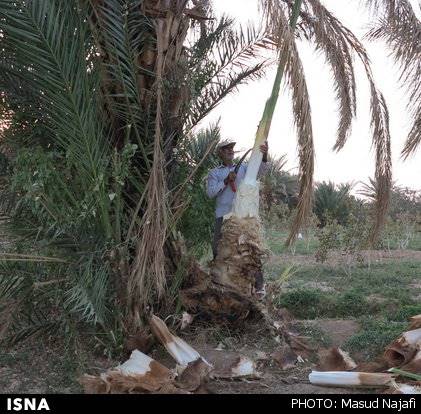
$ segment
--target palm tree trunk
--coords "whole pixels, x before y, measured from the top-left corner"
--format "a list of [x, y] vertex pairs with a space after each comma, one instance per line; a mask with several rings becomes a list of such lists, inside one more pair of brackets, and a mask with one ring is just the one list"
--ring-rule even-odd
[[[213, 277], [220, 283], [237, 286], [244, 294], [253, 295], [256, 285], [256, 281], [263, 276], [262, 261], [263, 256], [260, 223], [258, 215], [259, 187], [257, 176], [262, 160], [262, 154], [259, 147], [267, 140], [279, 94], [280, 86], [288, 56], [288, 51], [284, 45], [280, 51], [278, 67], [271, 94], [265, 105], [264, 111], [257, 130], [255, 143], [245, 177], [239, 187], [234, 199], [232, 215], [223, 224], [221, 240], [218, 247], [218, 253], [211, 270]], [[293, 31], [297, 22], [302, 0], [296, 0], [290, 20], [290, 27]]]
[[[256, 179], [262, 159], [260, 147], [267, 139], [278, 97], [281, 83], [288, 55], [288, 51], [285, 46], [281, 49], [277, 72], [270, 97], [266, 103], [263, 115], [256, 134], [256, 140], [244, 180], [241, 182], [235, 197], [232, 214], [224, 221], [221, 238], [218, 245], [217, 256], [212, 263], [210, 271], [211, 278], [205, 277], [203, 273], [194, 269], [192, 278], [194, 282], [183, 291], [183, 304], [194, 311], [198, 310], [214, 318], [224, 314], [225, 318], [234, 319], [243, 318], [256, 313], [262, 314], [262, 309], [253, 299], [256, 288], [260, 289], [256, 282], [263, 278], [263, 262], [264, 252], [262, 248], [261, 230], [258, 213], [259, 188]], [[293, 11], [290, 21], [290, 28], [294, 29], [297, 21], [302, 0], [295, 0]]]

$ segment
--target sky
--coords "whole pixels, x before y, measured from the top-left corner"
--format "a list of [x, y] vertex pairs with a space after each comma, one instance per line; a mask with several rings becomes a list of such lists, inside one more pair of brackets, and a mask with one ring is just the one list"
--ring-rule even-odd
[[[352, 131], [343, 150], [338, 153], [331, 151], [335, 142], [338, 123], [337, 106], [335, 101], [331, 74], [322, 55], [318, 55], [311, 44], [300, 42], [298, 46], [303, 63], [311, 103], [314, 139], [316, 152], [315, 181], [354, 182], [357, 190], [361, 182], [368, 182], [368, 178], [374, 176], [374, 152], [371, 147], [371, 138], [369, 108], [370, 95], [365, 74], [361, 64], [356, 59], [357, 101], [357, 118], [353, 121]], [[393, 172], [393, 180], [399, 185], [421, 190], [421, 148], [411, 157], [404, 162], [400, 155], [412, 122], [406, 109], [407, 100], [405, 91], [398, 81], [399, 71], [383, 42], [369, 42], [362, 39], [369, 27], [370, 19], [368, 12], [360, 6], [360, 0], [321, 0], [324, 5], [363, 41], [371, 60], [374, 77], [377, 85], [384, 95], [390, 111], [390, 128], [392, 140]], [[236, 150], [246, 150], [253, 145], [255, 134], [266, 100], [269, 96], [275, 75], [275, 69], [270, 69], [264, 79], [240, 87], [237, 93], [227, 97], [202, 123], [203, 127], [219, 119], [223, 137], [235, 138], [237, 142]], [[286, 168], [293, 173], [298, 171], [298, 163], [296, 147], [296, 135], [293, 127], [291, 101], [287, 88], [281, 90], [268, 141], [271, 155], [287, 154], [288, 162]], [[215, 14], [225, 13], [235, 18], [241, 24], [256, 20], [258, 0], [213, 0]], [[410, 0], [416, 12], [420, 16], [420, 10], [417, 0]]]

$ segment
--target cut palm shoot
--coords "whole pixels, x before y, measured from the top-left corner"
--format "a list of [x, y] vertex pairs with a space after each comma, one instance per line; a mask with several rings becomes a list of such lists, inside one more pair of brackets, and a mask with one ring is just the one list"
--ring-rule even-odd
[[[259, 147], [267, 141], [274, 112], [279, 95], [280, 87], [289, 53], [288, 44], [284, 39], [279, 39], [279, 61], [276, 76], [270, 96], [265, 105], [262, 118], [259, 124], [254, 145], [245, 176], [239, 186], [234, 199], [232, 213], [225, 218], [222, 230], [221, 239], [218, 246], [218, 253], [211, 270], [213, 279], [222, 284], [236, 287], [238, 291], [247, 296], [253, 295], [256, 285], [263, 283], [262, 261], [263, 255], [261, 232], [259, 217], [259, 183], [257, 179], [262, 161], [262, 154]], [[296, 25], [302, 0], [296, 0], [294, 6], [289, 25], [291, 33]], [[260, 280], [256, 284], [256, 278]]]
[[[268, 34], [272, 45], [276, 45], [279, 51], [279, 58], [276, 76], [271, 94], [265, 105], [264, 112], [256, 134], [256, 138], [244, 180], [240, 184], [236, 193], [231, 215], [225, 217], [217, 250], [217, 255], [210, 268], [211, 276], [199, 266], [192, 264], [189, 270], [189, 277], [180, 293], [182, 305], [190, 314], [199, 314], [205, 318], [233, 322], [256, 316], [265, 318], [268, 327], [272, 327], [270, 317], [264, 305], [255, 299], [255, 293], [264, 293], [262, 263], [264, 252], [262, 246], [261, 229], [259, 219], [259, 185], [257, 178], [263, 156], [259, 147], [267, 140], [284, 72], [289, 74], [289, 83], [295, 85], [304, 83], [300, 67], [298, 76], [291, 55], [297, 52], [292, 33], [297, 21], [302, 0], [295, 0], [292, 16], [289, 23], [282, 13], [275, 20], [276, 24], [270, 25], [277, 34]], [[310, 124], [307, 106], [299, 104], [304, 108], [305, 120]], [[312, 137], [305, 147], [311, 149], [309, 156], [312, 160]], [[306, 88], [299, 87], [299, 91], [306, 93]], [[301, 203], [306, 207], [310, 203]], [[300, 149], [300, 153], [308, 154]], [[300, 185], [306, 190], [307, 186]], [[306, 130], [312, 129], [310, 125]]]

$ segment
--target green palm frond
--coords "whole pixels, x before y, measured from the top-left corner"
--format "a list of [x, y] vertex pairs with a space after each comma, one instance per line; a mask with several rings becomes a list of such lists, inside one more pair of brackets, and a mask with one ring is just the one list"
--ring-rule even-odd
[[1, 0], [1, 13], [4, 19], [3, 27], [5, 44], [16, 51], [15, 62], [24, 78], [30, 82], [33, 87], [38, 89], [43, 101], [43, 109], [48, 111], [50, 126], [54, 129], [58, 143], [67, 148], [72, 141], [76, 141], [79, 146], [89, 154], [86, 160], [82, 159], [86, 172], [93, 178], [97, 176], [95, 169], [105, 150], [104, 143], [100, 142], [102, 128], [98, 119], [95, 92], [98, 88], [98, 78], [95, 71], [88, 72], [86, 61], [86, 48], [90, 39], [82, 17], [70, 2], [61, 2], [53, 0], [20, 1]]
[[198, 131], [193, 137], [189, 136], [186, 137], [180, 156], [180, 161], [184, 162], [193, 167], [200, 163], [205, 158], [207, 159], [202, 164], [202, 168], [206, 171], [219, 165], [220, 161], [215, 152], [213, 151], [209, 152], [209, 148], [215, 148], [221, 137], [221, 133], [219, 125], [211, 125], [204, 129]]
[[[34, 335], [48, 333], [60, 326], [68, 324], [71, 320], [73, 324], [87, 323], [104, 325], [108, 322], [110, 315], [109, 306], [110, 296], [110, 282], [109, 271], [106, 263], [98, 263], [98, 256], [91, 254], [86, 258], [82, 258], [78, 268], [60, 267], [33, 262], [0, 262], [0, 326], [0, 340], [16, 342], [26, 339]], [[64, 272], [72, 274], [67, 277], [61, 276]], [[52, 279], [51, 274], [57, 275]]]
[[52, 298], [56, 296], [57, 292], [51, 289], [46, 291], [36, 289], [36, 277], [42, 270], [43, 265], [31, 262], [21, 263], [0, 261], [0, 341], [4, 341], [14, 343], [50, 329], [52, 320], [51, 315], [47, 315]]
[[212, 20], [204, 23], [200, 26], [199, 24], [199, 29], [193, 31], [192, 36], [193, 40], [189, 46], [189, 68], [192, 70], [200, 65], [203, 65], [202, 61], [207, 60], [207, 56], [210, 51], [214, 50], [216, 46], [224, 38], [226, 30], [231, 30], [234, 23], [234, 19], [224, 15], [216, 22]]
[[93, 255], [90, 255], [82, 262], [77, 270], [74, 278], [71, 282], [71, 287], [64, 293], [65, 299], [64, 306], [70, 313], [74, 314], [84, 322], [104, 325], [110, 316], [109, 312], [108, 303], [110, 284], [110, 273], [107, 265], [99, 263]]
[[224, 98], [237, 90], [240, 85], [256, 80], [261, 79], [265, 73], [265, 64], [259, 63], [251, 67], [245, 68], [236, 73], [230, 73], [220, 79], [208, 84], [208, 86], [201, 90], [199, 96], [191, 102], [187, 124], [189, 129], [196, 125], [214, 109], [215, 109]]
[[88, 52], [92, 41], [83, 11], [76, 7], [74, 1], [64, 2], [56, 0], [22, 1], [0, 0], [0, 9], [4, 36], [3, 43], [6, 50], [12, 51], [13, 63], [22, 76], [39, 98], [48, 121], [47, 125], [54, 137], [56, 144], [66, 153], [67, 164], [73, 164], [77, 172], [75, 179], [82, 190], [91, 193], [98, 207], [100, 217], [106, 237], [112, 235], [109, 217], [109, 201], [103, 185], [107, 179], [106, 167], [107, 163], [106, 155], [108, 150], [104, 118], [98, 101], [99, 75], [95, 67], [88, 66]]
[[56, 320], [49, 318], [47, 314], [43, 312], [38, 308], [34, 308], [29, 312], [21, 315], [24, 321], [20, 321], [13, 326], [12, 333], [7, 338], [7, 343], [11, 345], [24, 341], [32, 337], [50, 334], [54, 334], [62, 328], [63, 324], [63, 320]]
[[264, 53], [267, 49], [273, 48], [273, 43], [269, 41], [262, 29], [251, 25], [237, 29], [233, 28], [234, 21], [223, 15], [216, 24], [210, 22], [205, 33], [190, 47], [189, 68], [192, 86], [192, 97], [189, 105], [187, 122], [188, 128], [194, 127], [229, 94], [237, 90], [240, 85], [262, 78], [266, 70], [273, 62], [266, 57]]
[[152, 96], [143, 79], [148, 76], [153, 82], [155, 76], [152, 68], [148, 68], [142, 64], [141, 56], [146, 50], [155, 48], [152, 23], [142, 12], [142, 0], [129, 1], [123, 0], [105, 0], [101, 4], [90, 1], [90, 15], [91, 25], [95, 33], [96, 46], [101, 56], [102, 74], [102, 81], [106, 102], [110, 103], [112, 113], [122, 123], [117, 126], [129, 136], [133, 135], [134, 141], [139, 145], [146, 163], [149, 163], [153, 140], [153, 132], [150, 125], [153, 116], [150, 112], [151, 108], [147, 103]]

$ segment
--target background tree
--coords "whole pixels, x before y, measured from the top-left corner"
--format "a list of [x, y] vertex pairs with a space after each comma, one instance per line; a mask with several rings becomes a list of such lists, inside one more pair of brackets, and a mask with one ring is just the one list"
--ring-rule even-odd
[[341, 184], [337, 186], [332, 182], [321, 182], [316, 187], [314, 201], [314, 206], [313, 210], [319, 220], [321, 228], [325, 226], [329, 220], [336, 220], [339, 225], [346, 225], [348, 220], [349, 214], [351, 213], [352, 205], [355, 201], [354, 197], [349, 194], [352, 188], [352, 184]]

